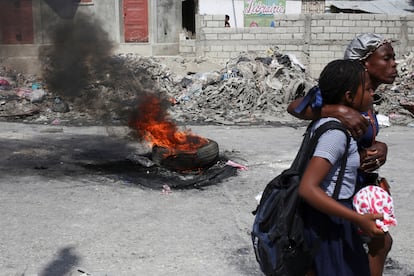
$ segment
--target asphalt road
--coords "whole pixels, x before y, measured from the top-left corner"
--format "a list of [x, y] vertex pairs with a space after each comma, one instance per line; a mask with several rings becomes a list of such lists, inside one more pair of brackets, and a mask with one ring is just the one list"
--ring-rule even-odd
[[[273, 177], [289, 166], [300, 142], [304, 128], [257, 126], [191, 126], [193, 133], [218, 141], [221, 153], [237, 163], [247, 166], [248, 170], [239, 170], [236, 175], [202, 189], [171, 190], [163, 193], [161, 189], [144, 187], [130, 177], [103, 169], [116, 165], [122, 165], [130, 154], [143, 154], [149, 150], [142, 144], [127, 138], [127, 129], [120, 127], [76, 127], [22, 124], [18, 123], [0, 123], [0, 229], [0, 275], [157, 275], [215, 275], [220, 276], [261, 275], [254, 257], [249, 234], [253, 220], [251, 212], [256, 206], [255, 197]], [[382, 130], [378, 139], [387, 143], [389, 147], [388, 161], [379, 172], [391, 183], [398, 225], [390, 230], [395, 241], [390, 254], [385, 275], [414, 275], [414, 228], [411, 217], [414, 209], [414, 187], [412, 183], [414, 154], [414, 128], [392, 126]], [[108, 164], [92, 171], [90, 165]], [[173, 184], [164, 179], [166, 185]]]

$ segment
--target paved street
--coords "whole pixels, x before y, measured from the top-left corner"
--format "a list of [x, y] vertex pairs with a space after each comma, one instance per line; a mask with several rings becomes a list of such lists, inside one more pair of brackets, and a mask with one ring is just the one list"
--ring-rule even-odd
[[[102, 170], [91, 170], [90, 164], [121, 164], [132, 153], [144, 153], [149, 149], [127, 137], [128, 130], [121, 127], [73, 127], [11, 123], [0, 123], [0, 168], [1, 172], [0, 181], [0, 275], [103, 275], [190, 276], [194, 275], [241, 276], [261, 275], [254, 257], [249, 234], [253, 219], [251, 212], [255, 207], [255, 197], [273, 177], [289, 166], [300, 142], [304, 128], [259, 126], [191, 126], [193, 133], [215, 140], [219, 144], [220, 152], [236, 162], [248, 167], [247, 171], [239, 170], [235, 176], [227, 178], [217, 184], [200, 189], [163, 191], [140, 186], [135, 180]], [[398, 224], [390, 231], [395, 240], [385, 275], [414, 275], [414, 228], [412, 221], [414, 206], [414, 186], [412, 182], [414, 158], [414, 128], [393, 126], [381, 130], [378, 140], [388, 143], [389, 149], [388, 161], [380, 172], [391, 184]]]

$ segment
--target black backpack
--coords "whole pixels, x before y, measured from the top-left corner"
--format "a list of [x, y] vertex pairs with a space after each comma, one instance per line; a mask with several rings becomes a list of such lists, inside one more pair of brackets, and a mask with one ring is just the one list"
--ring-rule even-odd
[[339, 129], [346, 133], [347, 137], [347, 147], [343, 156], [340, 170], [334, 191], [333, 198], [337, 199], [340, 191], [340, 187], [343, 179], [347, 159], [350, 136], [344, 126], [336, 121], [328, 121], [317, 128], [314, 134], [311, 137], [311, 130], [312, 122], [308, 127], [305, 133], [301, 146], [290, 168], [285, 170], [266, 185], [259, 204], [254, 212], [255, 218], [251, 235], [256, 259], [259, 264], [262, 271], [265, 275], [280, 276], [304, 276], [310, 267], [317, 247], [311, 248], [306, 246], [303, 235], [303, 220], [301, 214], [301, 210], [303, 203], [302, 199], [298, 196], [298, 189], [302, 175], [314, 151], [319, 138], [324, 132], [330, 129]]

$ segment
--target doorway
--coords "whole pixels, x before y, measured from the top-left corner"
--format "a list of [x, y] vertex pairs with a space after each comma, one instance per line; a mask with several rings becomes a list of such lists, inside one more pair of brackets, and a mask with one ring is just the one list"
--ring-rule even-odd
[[24, 0], [6, 1], [0, 0], [0, 20], [1, 42], [3, 44], [33, 44], [34, 40], [33, 18], [32, 9], [32, 0]]
[[124, 32], [125, 42], [148, 42], [148, 0], [123, 0], [123, 6], [124, 28]]
[[186, 31], [186, 35], [188, 39], [195, 38], [196, 27], [195, 24], [195, 14], [197, 13], [198, 7], [198, 0], [184, 0], [182, 3], [182, 28]]

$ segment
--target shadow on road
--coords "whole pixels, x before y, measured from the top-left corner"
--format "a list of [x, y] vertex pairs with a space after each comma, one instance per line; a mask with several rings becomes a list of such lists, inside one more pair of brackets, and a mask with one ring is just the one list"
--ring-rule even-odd
[[67, 275], [72, 269], [75, 266], [80, 262], [80, 257], [75, 254], [74, 252], [74, 248], [72, 247], [63, 247], [59, 252], [57, 258], [53, 260], [48, 264], [46, 266], [43, 270], [39, 275], [42, 276], [48, 276]]

